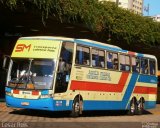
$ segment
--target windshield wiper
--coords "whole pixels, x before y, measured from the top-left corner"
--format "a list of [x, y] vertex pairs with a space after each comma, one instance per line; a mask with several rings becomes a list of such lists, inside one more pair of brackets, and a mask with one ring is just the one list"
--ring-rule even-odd
[[33, 59], [30, 59], [29, 66], [29, 68], [27, 72], [27, 78], [26, 82], [27, 80], [26, 85], [26, 89], [27, 87], [28, 89], [27, 84], [31, 82], [32, 85], [33, 83], [33, 87], [35, 90], [34, 83], [32, 76], [31, 67]]
[[15, 90], [18, 86], [19, 87], [20, 84], [23, 84], [25, 89], [27, 88], [27, 84], [31, 81], [33, 84], [33, 80], [31, 80], [31, 72], [30, 74], [31, 64], [33, 59], [30, 59], [29, 61], [29, 65], [27, 66], [29, 66], [28, 70], [25, 71], [23, 75], [19, 78], [18, 77], [18, 81], [15, 82], [15, 88], [14, 86]]

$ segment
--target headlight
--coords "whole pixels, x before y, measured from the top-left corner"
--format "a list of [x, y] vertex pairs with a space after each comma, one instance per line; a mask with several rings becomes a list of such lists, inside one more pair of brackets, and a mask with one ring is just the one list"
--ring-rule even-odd
[[10, 92], [6, 92], [6, 95], [12, 96], [12, 93]]

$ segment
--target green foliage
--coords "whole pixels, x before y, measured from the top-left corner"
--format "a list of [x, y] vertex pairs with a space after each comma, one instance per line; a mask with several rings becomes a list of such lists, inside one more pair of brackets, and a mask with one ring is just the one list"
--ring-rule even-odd
[[112, 39], [119, 41], [120, 40], [121, 42], [130, 44], [137, 43], [144, 43], [148, 45], [156, 45], [160, 44], [160, 23], [155, 22], [149, 18], [140, 16], [132, 13], [132, 12], [117, 7], [114, 3], [110, 2], [104, 2], [102, 3], [97, 0], [0, 0], [1, 3], [12, 9], [14, 9], [18, 8], [17, 6], [25, 5], [26, 2], [30, 3], [30, 5], [36, 7], [41, 13], [43, 23], [49, 16], [51, 17], [53, 16], [61, 22], [67, 22], [84, 24], [85, 25], [90, 29], [97, 34], [100, 33], [104, 36], [101, 38], [106, 38], [106, 40], [108, 40], [107, 35], [111, 33]]
[[10, 7], [12, 9], [16, 7], [17, 3], [18, 0], [0, 0], [1, 3], [6, 5]]

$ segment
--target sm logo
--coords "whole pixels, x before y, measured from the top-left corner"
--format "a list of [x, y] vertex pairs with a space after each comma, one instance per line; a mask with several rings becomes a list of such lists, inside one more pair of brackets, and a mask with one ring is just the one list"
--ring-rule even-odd
[[28, 50], [29, 53], [31, 46], [31, 44], [28, 45], [28, 46], [24, 44], [18, 44], [16, 47], [15, 53], [16, 52], [23, 52], [25, 48], [27, 50]]

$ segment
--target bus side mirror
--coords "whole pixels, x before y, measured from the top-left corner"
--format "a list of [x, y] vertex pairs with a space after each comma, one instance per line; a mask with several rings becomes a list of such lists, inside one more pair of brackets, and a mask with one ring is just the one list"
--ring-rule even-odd
[[6, 55], [5, 55], [3, 57], [3, 69], [8, 70], [9, 65], [10, 61], [10, 56]]

